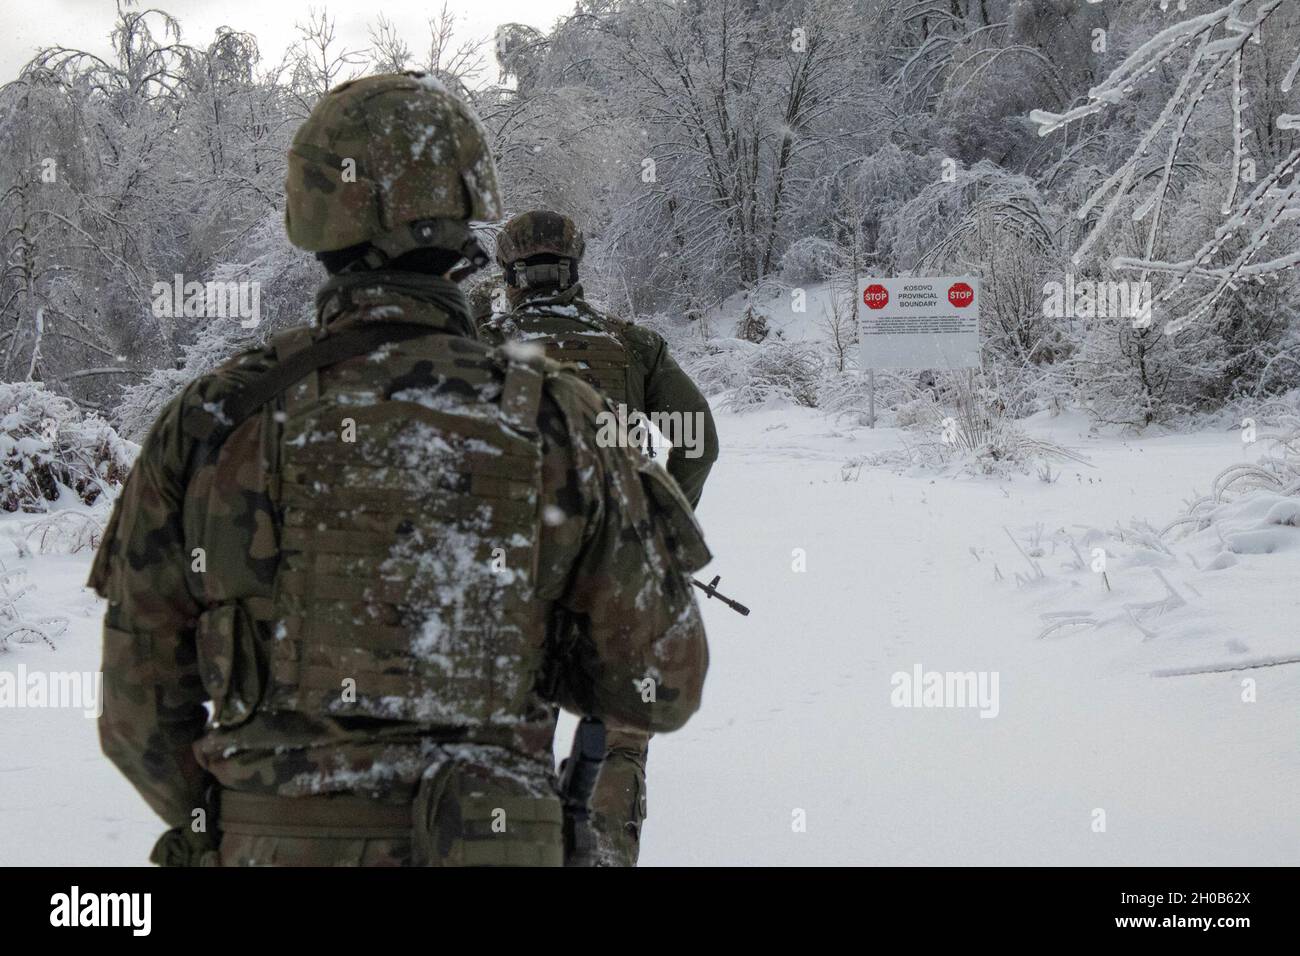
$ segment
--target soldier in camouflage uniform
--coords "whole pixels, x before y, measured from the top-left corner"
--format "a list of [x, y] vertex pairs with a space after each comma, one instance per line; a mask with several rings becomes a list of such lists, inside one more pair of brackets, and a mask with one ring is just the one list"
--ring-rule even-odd
[[702, 425], [694, 434], [700, 439], [694, 450], [678, 440], [669, 454], [667, 468], [693, 506], [698, 506], [707, 477], [718, 455], [718, 438], [708, 401], [672, 357], [663, 338], [653, 331], [595, 310], [585, 299], [577, 273], [586, 242], [572, 220], [555, 212], [533, 211], [513, 217], [498, 236], [496, 258], [505, 276], [510, 311], [479, 323], [483, 339], [495, 343], [509, 340], [532, 341], [543, 346], [548, 357], [577, 366], [582, 377], [609, 398], [614, 405], [624, 404], [629, 411], [651, 416], [692, 417]]
[[[692, 450], [676, 439], [666, 466], [694, 508], [719, 450], [716, 431], [709, 404], [687, 374], [674, 362], [661, 335], [632, 323], [602, 314], [587, 303], [577, 274], [586, 242], [572, 219], [551, 211], [530, 211], [510, 219], [497, 239], [497, 260], [505, 276], [511, 311], [480, 321], [480, 331], [485, 341], [524, 341], [543, 345], [549, 358], [576, 366], [581, 376], [610, 399], [611, 406], [646, 415], [693, 416], [701, 446]], [[612, 865], [636, 865], [642, 827], [646, 814], [646, 769], [649, 735], [642, 729], [609, 725], [606, 730], [608, 751], [592, 800], [592, 820], [603, 862]]]
[[675, 730], [698, 708], [708, 652], [688, 575], [709, 558], [687, 503], [676, 487], [625, 449], [599, 447], [595, 421], [603, 401], [575, 375], [525, 349], [494, 349], [478, 341], [453, 266], [486, 262], [466, 222], [500, 217], [495, 170], [474, 114], [429, 77], [407, 73], [344, 83], [322, 99], [294, 138], [286, 180], [288, 236], [332, 273], [317, 297], [318, 323], [285, 332], [193, 382], [167, 406], [145, 440], [96, 557], [90, 583], [106, 599], [102, 748], [169, 825], [152, 858], [168, 865], [556, 865], [563, 861], [562, 820], [551, 761], [557, 705], [652, 731]]

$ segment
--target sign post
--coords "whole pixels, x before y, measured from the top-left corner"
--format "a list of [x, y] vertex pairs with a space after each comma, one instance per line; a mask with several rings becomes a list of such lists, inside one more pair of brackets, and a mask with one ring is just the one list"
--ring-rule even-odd
[[875, 402], [875, 368], [868, 368], [869, 394], [869, 427], [874, 428], [876, 423]]
[[879, 368], [921, 369], [976, 369], [980, 367], [979, 302], [979, 280], [974, 277], [907, 277], [878, 279], [866, 278], [860, 282], [860, 332], [861, 366], [868, 370], [870, 424], [875, 425], [875, 370]]

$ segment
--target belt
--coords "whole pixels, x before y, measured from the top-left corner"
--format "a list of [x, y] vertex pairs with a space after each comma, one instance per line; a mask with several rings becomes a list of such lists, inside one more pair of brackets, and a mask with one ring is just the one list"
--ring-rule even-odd
[[354, 794], [331, 794], [301, 797], [285, 797], [231, 790], [222, 790], [218, 826], [224, 832], [241, 835], [355, 839], [365, 838], [410, 839], [412, 830], [412, 811], [410, 802], [393, 803]]

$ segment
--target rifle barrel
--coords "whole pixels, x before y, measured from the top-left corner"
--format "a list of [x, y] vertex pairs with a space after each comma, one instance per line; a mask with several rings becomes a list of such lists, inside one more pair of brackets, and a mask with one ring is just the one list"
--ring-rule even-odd
[[751, 610], [737, 601], [727, 597], [717, 590], [716, 585], [720, 578], [716, 577], [708, 585], [692, 577], [693, 584], [705, 592], [708, 598], [716, 598], [743, 616], [748, 616]]

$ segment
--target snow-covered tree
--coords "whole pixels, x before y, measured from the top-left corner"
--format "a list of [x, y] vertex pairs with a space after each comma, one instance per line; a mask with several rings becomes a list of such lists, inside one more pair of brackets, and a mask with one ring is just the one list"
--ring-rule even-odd
[[[1220, 300], [1241, 285], [1294, 270], [1300, 263], [1300, 178], [1296, 174], [1300, 166], [1300, 114], [1288, 111], [1282, 99], [1252, 99], [1246, 62], [1253, 56], [1275, 59], [1285, 51], [1294, 56], [1300, 13], [1288, 0], [1233, 0], [1165, 27], [1135, 49], [1105, 80], [1088, 91], [1087, 103], [1062, 112], [1036, 111], [1033, 115], [1042, 135], [1113, 109], [1135, 95], [1149, 78], [1178, 63], [1181, 77], [1156, 116], [1146, 124], [1126, 160], [1108, 175], [1076, 213], [1091, 226], [1073, 256], [1082, 263], [1122, 210], [1147, 226], [1139, 254], [1116, 257], [1114, 268], [1139, 273], [1144, 280], [1156, 273], [1170, 279], [1157, 298], [1174, 313], [1166, 328], [1172, 333], [1210, 314]], [[1199, 120], [1209, 127], [1204, 136], [1225, 138], [1226, 162], [1219, 162], [1222, 220], [1211, 228], [1196, 231], [1194, 244], [1177, 241], [1185, 232], [1184, 223], [1168, 221], [1169, 208], [1185, 166], [1213, 162], [1191, 133]], [[1298, 56], [1280, 78], [1278, 91], [1289, 95], [1300, 69]], [[1266, 146], [1257, 142], [1260, 122], [1276, 134]], [[1268, 153], [1273, 165], [1260, 169], [1257, 153]], [[1272, 116], [1260, 117], [1261, 104], [1273, 110]]]

